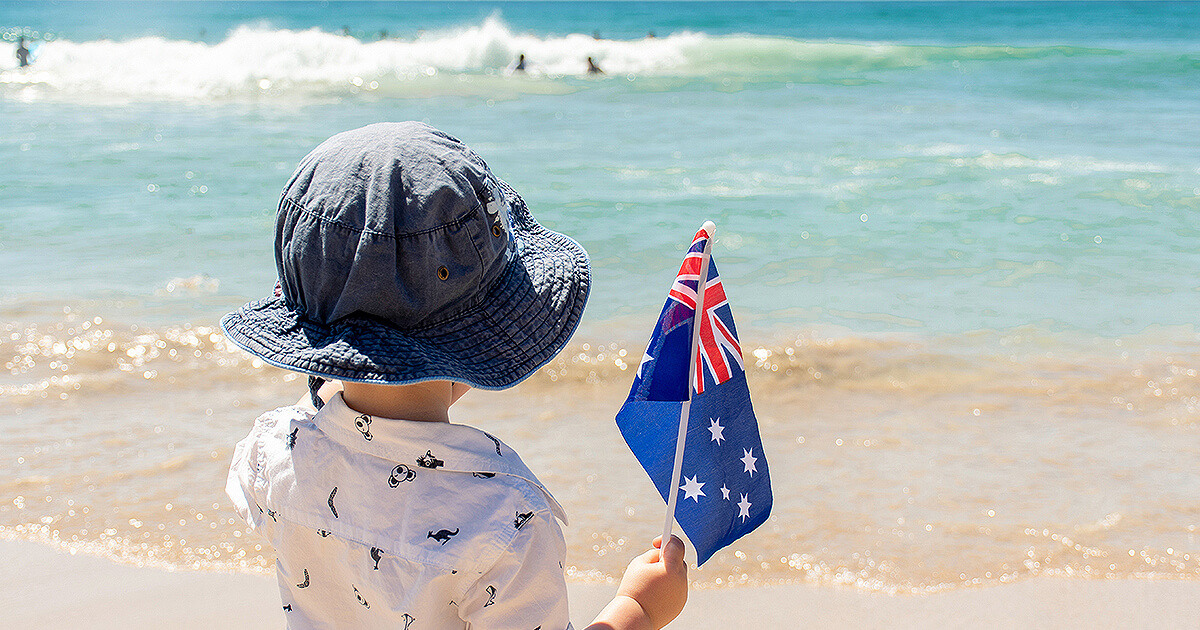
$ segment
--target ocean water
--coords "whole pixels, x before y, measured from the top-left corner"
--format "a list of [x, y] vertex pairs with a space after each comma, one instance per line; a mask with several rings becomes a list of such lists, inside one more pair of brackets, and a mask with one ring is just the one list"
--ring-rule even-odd
[[[714, 252], [733, 306], [775, 485], [775, 512], [767, 524], [692, 573], [701, 587], [797, 581], [899, 593], [935, 591], [1049, 576], [1200, 579], [1200, 478], [1193, 473], [1200, 450], [1200, 282], [1200, 36], [1198, 3], [755, 3], [279, 3], [0, 2], [0, 36], [30, 39], [35, 61], [25, 70], [0, 46], [0, 404], [0, 537], [40, 540], [135, 563], [207, 570], [269, 571], [274, 559], [237, 519], [222, 491], [232, 446], [259, 412], [299, 398], [303, 382], [238, 352], [215, 327], [220, 315], [270, 291], [272, 220], [280, 189], [301, 157], [329, 135], [375, 121], [422, 119], [463, 139], [523, 195], [540, 222], [577, 238], [592, 254], [596, 284], [581, 330], [560, 357], [514, 391], [471, 393], [454, 408], [455, 419], [501, 435], [520, 452], [571, 513], [568, 559], [573, 579], [612, 579], [659, 529], [663, 506], [612, 424], [686, 244], [705, 218], [719, 226]], [[522, 52], [532, 67], [524, 76], [506, 71]], [[587, 76], [588, 55], [607, 73]]]

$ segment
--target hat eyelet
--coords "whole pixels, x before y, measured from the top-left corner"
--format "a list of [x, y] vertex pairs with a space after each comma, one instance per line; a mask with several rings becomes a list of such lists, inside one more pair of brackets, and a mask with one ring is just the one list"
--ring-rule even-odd
[[494, 224], [492, 227], [492, 233], [495, 237], [499, 238], [499, 237], [503, 236], [503, 228], [498, 224]]
[[438, 278], [443, 281], [447, 280], [449, 277], [449, 269], [445, 266], [440, 266], [437, 271]]

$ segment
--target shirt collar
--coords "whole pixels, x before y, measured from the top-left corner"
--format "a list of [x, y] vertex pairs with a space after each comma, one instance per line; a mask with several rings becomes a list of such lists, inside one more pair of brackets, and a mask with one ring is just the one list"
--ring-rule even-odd
[[503, 474], [521, 478], [538, 487], [546, 497], [555, 516], [566, 525], [566, 512], [523, 462], [514, 450], [490, 434], [470, 426], [450, 423], [381, 418], [359, 413], [346, 405], [339, 391], [313, 417], [314, 425], [333, 440], [350, 449], [399, 463], [453, 472]]

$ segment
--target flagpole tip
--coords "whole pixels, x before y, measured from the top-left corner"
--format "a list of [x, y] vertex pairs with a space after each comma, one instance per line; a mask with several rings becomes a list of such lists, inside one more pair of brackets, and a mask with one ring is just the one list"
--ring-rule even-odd
[[715, 234], [716, 225], [711, 221], [705, 221], [701, 229], [703, 230], [708, 234], [709, 238], [713, 238]]

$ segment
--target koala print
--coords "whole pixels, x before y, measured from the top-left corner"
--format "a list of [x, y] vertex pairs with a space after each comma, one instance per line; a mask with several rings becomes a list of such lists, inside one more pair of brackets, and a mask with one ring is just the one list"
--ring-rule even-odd
[[389, 487], [396, 488], [400, 483], [412, 481], [416, 477], [416, 472], [406, 465], [401, 464], [392, 469], [388, 482]]
[[370, 416], [364, 414], [355, 418], [355, 424], [357, 428], [366, 440], [370, 441], [373, 437], [370, 432], [369, 428], [372, 420]]

